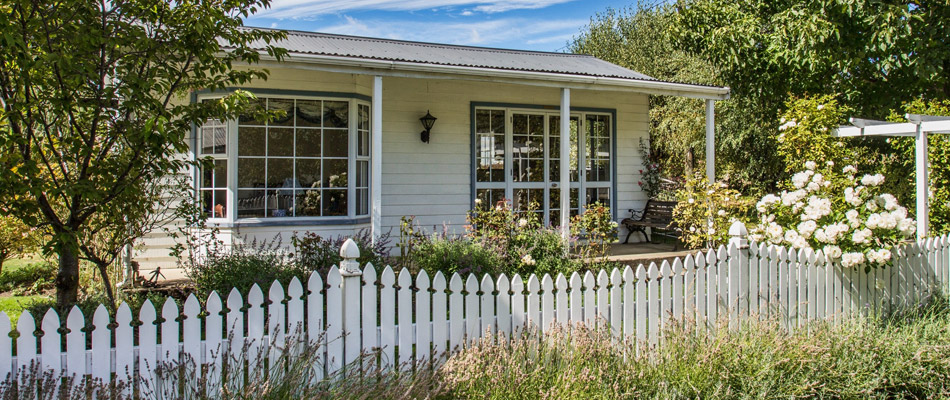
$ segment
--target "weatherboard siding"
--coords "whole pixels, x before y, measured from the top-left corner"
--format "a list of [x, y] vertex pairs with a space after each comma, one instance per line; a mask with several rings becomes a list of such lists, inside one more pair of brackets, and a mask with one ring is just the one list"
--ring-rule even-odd
[[[497, 103], [557, 107], [560, 100], [560, 89], [518, 85], [442, 79], [436, 80], [383, 77], [382, 228], [397, 237], [401, 216], [414, 215], [418, 224], [427, 230], [446, 228], [451, 233], [462, 233], [466, 215], [471, 203], [471, 103]], [[646, 199], [638, 184], [642, 162], [638, 149], [640, 138], [647, 138], [650, 126], [647, 95], [609, 91], [571, 90], [571, 107], [616, 109], [616, 161], [617, 217], [626, 217], [629, 209], [642, 207]], [[372, 93], [372, 76], [321, 72], [289, 68], [270, 68], [270, 79], [246, 86], [250, 89], [352, 93], [368, 96]], [[237, 242], [271, 240], [280, 233], [284, 245], [289, 245], [292, 232], [313, 231], [325, 236], [351, 234], [369, 224], [344, 225], [245, 226], [235, 229], [222, 229]], [[176, 262], [167, 255], [171, 240], [155, 233], [142, 240], [138, 254], [143, 270], [158, 265], [173, 267]], [[419, 136], [422, 129], [419, 119], [427, 110], [438, 119], [433, 128], [430, 143], [422, 143]]]

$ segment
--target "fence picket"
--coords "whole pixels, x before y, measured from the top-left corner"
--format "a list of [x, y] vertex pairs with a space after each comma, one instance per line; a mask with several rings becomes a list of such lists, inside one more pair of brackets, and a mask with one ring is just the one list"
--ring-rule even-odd
[[479, 297], [477, 293], [480, 288], [474, 274], [470, 274], [466, 280], [465, 291], [465, 319], [467, 344], [471, 344], [481, 336], [479, 302]]
[[683, 261], [684, 281], [684, 297], [685, 295], [683, 312], [687, 319], [696, 319], [696, 313], [696, 268], [695, 259], [693, 254], [688, 254]]
[[190, 387], [196, 387], [201, 373], [201, 366], [204, 362], [201, 351], [201, 321], [199, 317], [201, 310], [200, 304], [194, 294], [190, 294], [187, 298], [184, 304], [184, 319], [182, 323], [183, 361], [187, 369], [184, 375]]
[[716, 252], [716, 262], [718, 282], [718, 286], [717, 307], [719, 311], [718, 317], [727, 318], [731, 316], [730, 297], [730, 278], [728, 249], [724, 246], [720, 246]]
[[685, 298], [684, 293], [684, 274], [682, 262], [680, 258], [676, 258], [673, 263], [671, 271], [672, 285], [672, 294], [671, 298], [672, 302], [672, 317], [677, 320], [682, 318]]
[[460, 276], [455, 272], [451, 278], [449, 284], [450, 296], [449, 294], [450, 334], [450, 351], [456, 351], [462, 345], [464, 336], [464, 315], [462, 291], [463, 287]]
[[718, 298], [719, 278], [719, 271], [715, 253], [710, 248], [705, 255], [706, 289], [706, 320], [707, 326], [711, 329], [715, 328], [718, 321]]
[[416, 333], [415, 360], [417, 363], [431, 359], [431, 346], [432, 330], [430, 310], [431, 297], [429, 277], [425, 270], [421, 270], [416, 278], [415, 285], [417, 289], [415, 294], [416, 298], [415, 319]]
[[123, 390], [124, 395], [131, 395], [133, 387], [132, 383], [135, 375], [134, 352], [133, 342], [134, 338], [132, 323], [132, 313], [128, 303], [123, 303], [117, 308], [115, 320], [117, 325], [115, 329], [115, 364], [116, 380], [129, 383]]
[[568, 293], [569, 287], [567, 279], [562, 273], [558, 273], [555, 283], [556, 292], [555, 299], [555, 318], [558, 324], [565, 326], [569, 325], [568, 312]]
[[[285, 301], [285, 292], [280, 282], [276, 280], [271, 284], [268, 294], [268, 299], [269, 303], [267, 307], [267, 328], [269, 357], [272, 362], [278, 359], [285, 348], [285, 340], [286, 328], [285, 324], [286, 312], [284, 301]], [[354, 348], [357, 356], [359, 352], [359, 341], [348, 341], [349, 345]], [[271, 371], [273, 374], [277, 371]], [[347, 358], [346, 361], [351, 361]]]
[[517, 333], [522, 331], [526, 324], [524, 302], [525, 304], [524, 291], [524, 282], [522, 277], [516, 273], [511, 279], [511, 303], [512, 325], [513, 332]]
[[71, 309], [67, 316], [66, 323], [66, 372], [67, 376], [74, 376], [80, 379], [86, 372], [86, 336], [84, 331], [85, 325], [85, 320], [83, 315], [78, 306], [74, 305]]
[[749, 257], [748, 266], [742, 269], [748, 274], [748, 283], [744, 289], [747, 293], [747, 297], [746, 301], [748, 314], [752, 317], [758, 318], [760, 313], [759, 310], [760, 284], [760, 275], [766, 270], [760, 266], [764, 256], [760, 251], [760, 247], [750, 243], [748, 247]]
[[27, 310], [23, 310], [17, 322], [16, 330], [18, 334], [16, 341], [17, 355], [17, 365], [14, 373], [23, 368], [29, 369], [33, 363], [37, 361], [37, 338], [34, 333], [36, 329], [35, 325], [35, 321], [32, 315]]
[[413, 323], [412, 319], [413, 309], [413, 301], [412, 278], [408, 269], [404, 268], [399, 272], [397, 280], [399, 287], [397, 291], [397, 300], [398, 362], [401, 365], [411, 362], [413, 354]]
[[634, 316], [636, 323], [636, 334], [638, 342], [645, 342], [647, 339], [647, 302], [648, 294], [647, 271], [642, 263], [637, 267], [636, 274], [636, 310]]
[[705, 256], [701, 251], [695, 254], [695, 268], [694, 266], [696, 281], [694, 289], [695, 295], [695, 311], [694, 315], [698, 330], [701, 327], [705, 327], [707, 323], [707, 280], [708, 272], [706, 266]]
[[647, 306], [649, 315], [648, 328], [649, 343], [657, 343], [660, 313], [661, 295], [659, 291], [660, 285], [659, 286], [660, 271], [655, 263], [651, 263], [647, 272], [649, 281], [648, 284], [648, 292], [649, 302]]
[[[299, 340], [304, 332], [304, 310], [303, 287], [301, 282], [297, 277], [293, 277], [288, 285], [287, 292], [287, 323], [286, 332], [288, 339], [300, 341]], [[293, 352], [295, 357], [299, 354], [299, 348]]]
[[146, 299], [139, 311], [139, 319], [141, 323], [138, 328], [139, 350], [139, 362], [138, 369], [141, 382], [147, 385], [149, 389], [154, 390], [157, 388], [157, 383], [151, 369], [156, 367], [157, 355], [157, 332], [155, 323], [157, 315], [155, 309], [150, 300]]
[[633, 338], [635, 326], [635, 297], [634, 288], [635, 276], [632, 268], [628, 265], [624, 267], [623, 276], [623, 289], [622, 312], [624, 339], [629, 340]]
[[10, 373], [15, 371], [13, 364], [13, 350], [12, 339], [9, 335], [11, 330], [11, 323], [7, 314], [4, 312], [0, 314], [0, 379], [6, 380], [6, 379], [10, 378]]
[[807, 256], [808, 282], [807, 293], [808, 302], [807, 306], [808, 320], [815, 320], [818, 316], [818, 311], [820, 299], [819, 291], [817, 261], [818, 259], [816, 253], [812, 251], [809, 251]]
[[608, 294], [609, 278], [605, 270], [601, 269], [597, 275], [597, 292], [596, 290], [597, 314], [595, 317], [599, 322], [598, 323], [602, 325], [609, 322], [609, 309], [608, 304], [609, 298]]
[[583, 286], [583, 312], [585, 324], [590, 327], [594, 327], [596, 322], [596, 305], [595, 301], [596, 291], [596, 281], [591, 271], [587, 271], [584, 275]]
[[539, 329], [540, 301], [539, 295], [540, 287], [540, 283], [536, 275], [532, 274], [529, 278], [527, 284], [526, 309], [525, 313], [526, 323], [533, 329]]
[[[207, 315], [205, 317], [205, 362], [210, 363], [208, 374], [206, 381], [206, 395], [214, 398], [219, 391], [221, 380], [223, 352], [222, 339], [223, 326], [221, 313], [223, 308], [220, 298], [216, 291], [212, 291], [209, 295], [206, 304]], [[116, 335], [117, 344], [119, 339], [119, 333], [117, 330]], [[119, 371], [118, 362], [118, 350], [117, 353], [117, 371]], [[303, 312], [301, 308], [299, 316], [303, 317]], [[117, 321], [121, 327], [124, 323]]]
[[383, 368], [390, 368], [394, 366], [396, 361], [395, 356], [395, 348], [397, 344], [396, 329], [396, 296], [394, 286], [396, 282], [396, 277], [391, 267], [387, 265], [380, 276], [380, 293], [379, 297], [380, 311], [380, 323], [379, 330], [380, 342], [381, 364]]
[[[325, 373], [326, 361], [325, 345], [326, 341], [325, 331], [324, 302], [324, 283], [319, 272], [313, 271], [308, 279], [307, 286], [307, 299], [306, 303], [307, 311], [307, 338], [310, 345], [315, 346], [319, 346], [317, 357], [317, 364], [314, 368], [314, 379], [322, 379]], [[230, 313], [227, 325], [231, 326]], [[231, 308], [230, 298], [227, 305]]]
[[671, 265], [666, 259], [661, 263], [659, 279], [660, 281], [660, 290], [659, 294], [660, 298], [659, 319], [659, 323], [658, 330], [662, 331], [666, 326], [672, 314], [672, 304], [673, 296], [671, 291], [671, 287], [673, 278]]
[[511, 310], [511, 285], [506, 274], [500, 274], [496, 282], [496, 288], [498, 293], [496, 297], [496, 302], [498, 331], [508, 334], [512, 333]]
[[610, 276], [610, 282], [609, 297], [610, 305], [609, 316], [610, 328], [614, 338], [621, 338], [622, 322], [621, 308], [622, 294], [622, 278], [620, 270], [614, 267]]
[[570, 321], [573, 325], [583, 321], [583, 315], [582, 310], [583, 306], [582, 302], [583, 298], [582, 293], [582, 281], [579, 273], [575, 271], [572, 274], [569, 282], [570, 290], [569, 300], [570, 304]]
[[495, 318], [496, 314], [495, 305], [495, 295], [493, 294], [495, 290], [494, 283], [490, 275], [486, 274], [482, 278], [480, 290], [481, 310], [480, 316], [481, 324], [480, 335], [492, 335], [496, 333], [496, 323]]
[[551, 328], [554, 318], [553, 310], [554, 304], [553, 287], [554, 288], [553, 282], [549, 274], [545, 274], [541, 281], [541, 312], [540, 327], [543, 332], [548, 332]]
[[[446, 281], [444, 276], [440, 270], [434, 276], [432, 284], [433, 291], [432, 300], [432, 311], [433, 331], [432, 335], [433, 345], [433, 351], [436, 356], [441, 356], [448, 350], [447, 343], [449, 336], [447, 318], [448, 312], [447, 308]], [[375, 331], [375, 325], [371, 328]]]
[[[377, 298], [378, 294], [377, 275], [375, 267], [369, 262], [363, 269], [361, 277], [363, 284], [361, 288], [361, 338], [363, 351], [371, 352], [379, 349], [380, 345], [378, 338], [378, 326], [377, 319], [379, 311]], [[369, 370], [377, 366], [375, 357], [367, 357], [364, 360], [364, 370]], [[444, 278], [443, 280], [443, 290], [444, 288]]]

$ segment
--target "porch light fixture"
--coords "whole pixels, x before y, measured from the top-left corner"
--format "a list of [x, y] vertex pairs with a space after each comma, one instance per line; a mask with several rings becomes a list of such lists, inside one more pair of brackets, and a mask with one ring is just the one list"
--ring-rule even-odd
[[429, 143], [430, 137], [430, 131], [434, 124], [437, 118], [431, 115], [427, 109], [427, 114], [419, 119], [420, 120], [425, 130], [421, 132], [421, 140], [425, 143]]

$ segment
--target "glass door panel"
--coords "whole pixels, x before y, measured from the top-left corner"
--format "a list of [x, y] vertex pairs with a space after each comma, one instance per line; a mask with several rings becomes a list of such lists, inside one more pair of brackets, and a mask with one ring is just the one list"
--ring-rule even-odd
[[544, 169], [544, 115], [513, 114], [512, 121], [512, 145], [511, 149], [512, 169], [513, 182], [545, 182]]
[[475, 141], [476, 170], [476, 182], [505, 182], [505, 143], [506, 137], [505, 110], [477, 110], [476, 115], [476, 135]]
[[[549, 181], [553, 183], [560, 183], [560, 116], [549, 116], [548, 156], [549, 162]], [[571, 117], [570, 122], [570, 139], [571, 143], [570, 150], [570, 182], [578, 182], [578, 131], [579, 117]]]
[[[561, 225], [560, 216], [560, 190], [556, 188], [549, 189], [548, 203], [549, 207], [548, 212], [548, 226], [556, 227]], [[572, 188], [570, 192], [570, 216], [572, 217], [578, 214], [579, 209], [578, 204], [578, 199], [579, 189]]]

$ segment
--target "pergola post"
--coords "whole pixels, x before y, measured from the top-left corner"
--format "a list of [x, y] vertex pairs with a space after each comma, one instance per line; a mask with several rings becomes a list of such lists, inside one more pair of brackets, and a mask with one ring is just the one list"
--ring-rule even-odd
[[928, 148], [927, 132], [924, 131], [921, 124], [917, 124], [915, 153], [916, 181], [916, 202], [917, 238], [924, 238], [928, 236], [929, 232], [929, 203]]
[[713, 99], [706, 99], [706, 142], [706, 174], [708, 183], [712, 184], [715, 180], [715, 104]]
[[569, 225], [570, 221], [570, 143], [571, 138], [570, 133], [570, 89], [562, 87], [561, 92], [560, 117], [560, 184], [560, 222], [562, 238], [565, 240], [569, 239], [570, 231]]
[[372, 89], [373, 91], [371, 113], [371, 176], [370, 180], [371, 214], [371, 236], [373, 244], [377, 242], [382, 232], [381, 223], [381, 190], [382, 186], [381, 182], [382, 172], [382, 76], [374, 76]]

